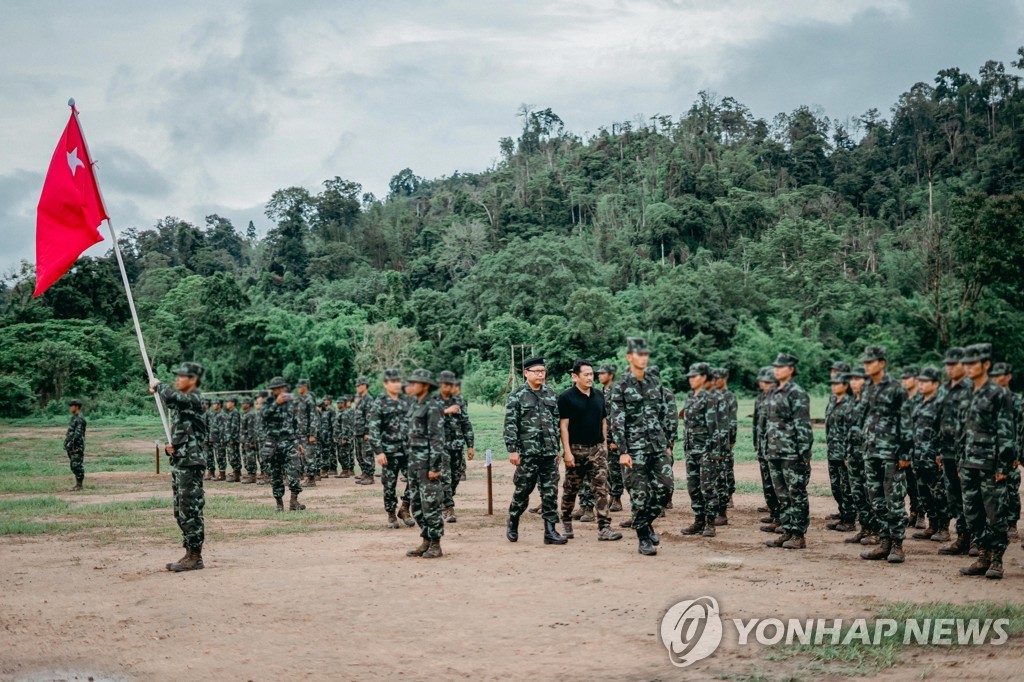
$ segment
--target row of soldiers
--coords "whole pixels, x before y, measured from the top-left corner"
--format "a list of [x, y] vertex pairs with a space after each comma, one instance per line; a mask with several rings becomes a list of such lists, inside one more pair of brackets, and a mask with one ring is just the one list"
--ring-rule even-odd
[[[1020, 455], [1024, 441], [1024, 400], [1007, 390], [1012, 375], [1006, 363], [992, 364], [991, 344], [975, 344], [966, 348], [954, 347], [946, 352], [943, 371], [936, 367], [907, 368], [898, 380], [888, 373], [886, 348], [868, 345], [860, 359], [863, 370], [838, 361], [832, 365], [832, 393], [826, 413], [827, 460], [832, 492], [839, 509], [826, 528], [841, 532], [858, 531], [845, 542], [873, 546], [861, 552], [861, 559], [904, 563], [903, 545], [907, 527], [915, 529], [913, 539], [949, 542], [949, 524], [955, 520], [956, 540], [937, 551], [944, 555], [974, 554], [978, 559], [959, 573], [998, 579], [1003, 576], [1003, 556], [1020, 516]], [[761, 467], [767, 514], [760, 530], [780, 534], [767, 545], [802, 550], [809, 521], [807, 488], [813, 439], [807, 394], [793, 381], [798, 359], [781, 353], [772, 367], [762, 368], [758, 378], [761, 390], [754, 407], [754, 444]]]

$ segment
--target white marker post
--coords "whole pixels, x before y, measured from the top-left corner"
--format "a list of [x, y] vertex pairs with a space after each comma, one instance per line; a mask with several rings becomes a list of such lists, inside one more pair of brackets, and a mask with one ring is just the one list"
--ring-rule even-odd
[[493, 515], [493, 503], [492, 480], [492, 450], [488, 448], [485, 452], [485, 462], [487, 474], [487, 515]]

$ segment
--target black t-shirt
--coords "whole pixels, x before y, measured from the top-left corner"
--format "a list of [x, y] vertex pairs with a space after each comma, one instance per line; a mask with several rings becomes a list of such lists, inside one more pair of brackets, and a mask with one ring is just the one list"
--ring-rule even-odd
[[581, 392], [576, 386], [572, 386], [559, 396], [557, 406], [560, 419], [568, 419], [568, 429], [570, 445], [594, 446], [605, 442], [602, 423], [605, 416], [605, 398], [602, 392], [592, 387], [589, 397]]

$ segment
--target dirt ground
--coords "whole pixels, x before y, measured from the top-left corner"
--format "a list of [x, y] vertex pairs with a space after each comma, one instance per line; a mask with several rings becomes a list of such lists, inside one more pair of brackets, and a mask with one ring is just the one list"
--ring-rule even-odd
[[[380, 499], [349, 479], [328, 481], [302, 495], [311, 508], [330, 497], [342, 497], [341, 513], [354, 529], [262, 537], [206, 544], [204, 571], [175, 575], [162, 568], [182, 553], [175, 545], [156, 539], [102, 546], [83, 538], [0, 539], [0, 680], [192, 680], [505, 679], [619, 680], [702, 679], [828, 679], [807, 669], [807, 661], [769, 661], [763, 648], [737, 646], [731, 625], [719, 651], [686, 670], [673, 668], [657, 634], [664, 610], [678, 601], [710, 594], [720, 602], [723, 618], [871, 617], [872, 609], [885, 601], [1021, 601], [1024, 597], [1024, 551], [1016, 542], [1007, 554], [1007, 576], [1002, 582], [958, 577], [964, 558], [936, 556], [936, 543], [907, 540], [908, 561], [903, 566], [863, 562], [841, 534], [824, 530], [825, 516], [834, 509], [830, 498], [811, 497], [812, 525], [807, 551], [794, 552], [764, 547], [765, 534], [758, 531], [757, 495], [738, 495], [731, 522], [715, 539], [683, 538], [678, 529], [690, 521], [685, 492], [677, 492], [674, 509], [657, 526], [663, 539], [658, 557], [639, 556], [631, 531], [620, 542], [597, 542], [595, 524], [576, 523], [576, 538], [564, 547], [542, 545], [540, 518], [527, 514], [517, 545], [504, 540], [504, 512], [511, 495], [511, 466], [495, 463], [495, 516], [486, 516], [485, 466], [472, 461], [469, 480], [459, 487], [458, 522], [446, 528], [443, 560], [409, 559], [403, 553], [419, 542], [416, 529], [387, 530]], [[878, 674], [880, 679], [1020, 680], [1024, 641], [1013, 638], [1003, 647], [902, 649], [898, 666]], [[207, 483], [210, 494], [252, 495], [273, 503], [267, 487]], [[89, 481], [151, 481], [152, 474], [93, 475]], [[756, 463], [737, 466], [739, 480], [757, 480]], [[816, 465], [812, 481], [827, 485], [825, 466]], [[216, 536], [219, 519], [207, 517], [208, 529]]]

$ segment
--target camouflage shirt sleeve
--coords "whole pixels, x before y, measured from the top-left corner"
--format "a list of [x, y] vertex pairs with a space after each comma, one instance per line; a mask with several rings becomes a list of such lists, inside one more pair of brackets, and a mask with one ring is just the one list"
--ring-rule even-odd
[[69, 452], [79, 452], [84, 451], [85, 441], [86, 421], [79, 413], [71, 417], [64, 444], [64, 449]]
[[470, 418], [468, 412], [468, 402], [460, 397], [459, 400], [460, 410], [459, 417], [462, 434], [467, 448], [474, 448], [475, 436]]
[[625, 449], [626, 440], [625, 437], [625, 418], [624, 401], [621, 382], [617, 382], [612, 386], [608, 400], [609, 405], [608, 409], [609, 415], [608, 419], [609, 441], [618, 445], [620, 455], [629, 453]]
[[375, 400], [368, 411], [367, 426], [367, 433], [369, 437], [369, 444], [373, 453], [378, 454], [383, 453], [381, 421], [382, 412], [377, 400]]
[[802, 459], [809, 461], [812, 456], [813, 434], [811, 425], [809, 395], [801, 388], [794, 385], [793, 398], [793, 413], [796, 424], [795, 430], [797, 451]]
[[444, 453], [444, 437], [443, 414], [439, 401], [428, 400], [428, 409], [427, 432], [429, 444], [428, 470], [432, 472], [440, 472]]
[[503, 436], [506, 449], [510, 453], [520, 453], [519, 428], [519, 422], [521, 410], [519, 399], [519, 390], [511, 392], [507, 399], [505, 409], [505, 413], [503, 429]]

